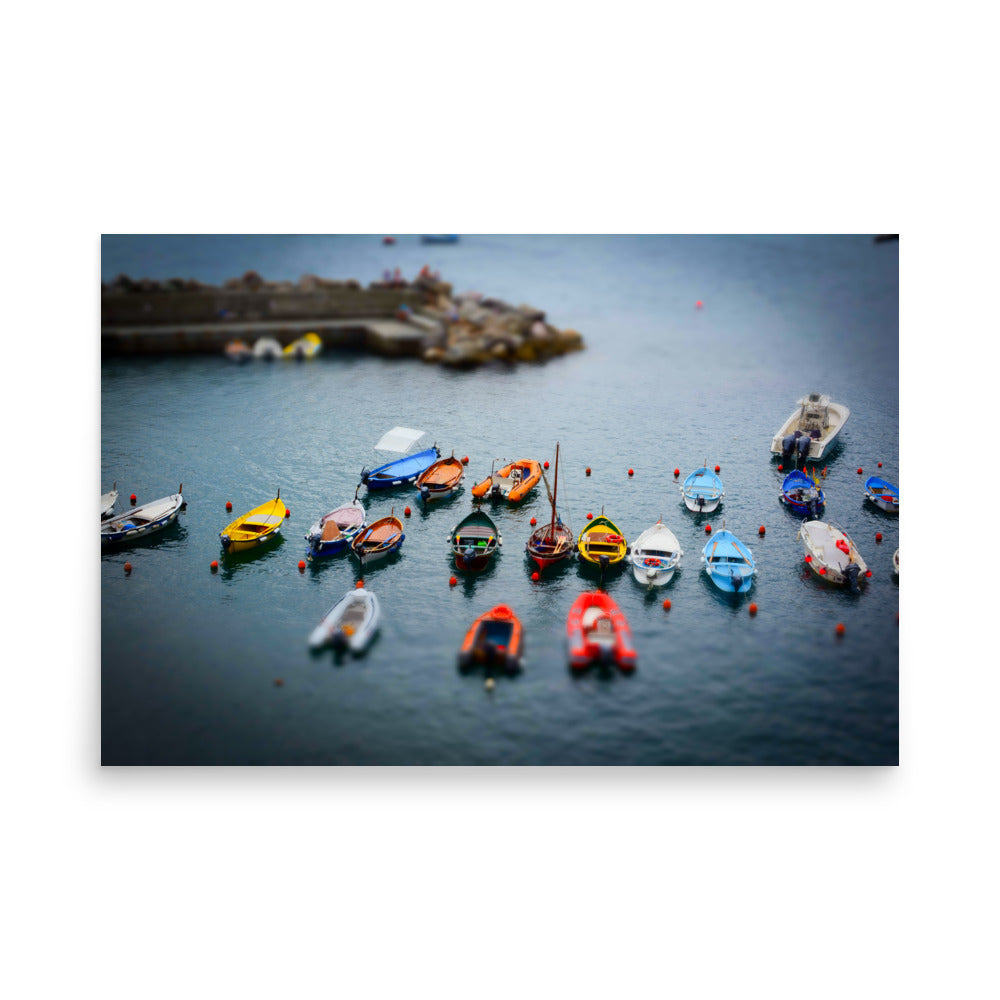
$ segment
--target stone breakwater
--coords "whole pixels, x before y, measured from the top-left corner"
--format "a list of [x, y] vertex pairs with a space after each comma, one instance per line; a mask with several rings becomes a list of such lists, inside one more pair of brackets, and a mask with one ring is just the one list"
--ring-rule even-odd
[[397, 278], [363, 287], [355, 280], [336, 281], [306, 274], [297, 282], [268, 282], [253, 270], [218, 287], [180, 278], [165, 281], [135, 280], [123, 275], [101, 288], [102, 356], [219, 353], [233, 339], [253, 340], [261, 336], [274, 337], [284, 346], [313, 329], [328, 347], [367, 350], [378, 354], [411, 356], [453, 367], [471, 367], [490, 362], [540, 362], [585, 347], [578, 332], [554, 328], [540, 309], [524, 304], [516, 306], [473, 292], [455, 295], [450, 284], [424, 270], [412, 282]]

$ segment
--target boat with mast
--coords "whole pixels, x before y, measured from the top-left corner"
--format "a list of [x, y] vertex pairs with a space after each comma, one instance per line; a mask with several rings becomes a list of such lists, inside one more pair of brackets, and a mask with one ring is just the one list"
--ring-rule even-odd
[[572, 557], [574, 545], [574, 536], [570, 528], [562, 521], [557, 512], [557, 500], [559, 457], [559, 443], [557, 442], [555, 462], [554, 485], [550, 492], [548, 485], [547, 478], [542, 474], [551, 504], [551, 517], [550, 522], [535, 529], [526, 543], [525, 548], [527, 554], [538, 566], [539, 570], [543, 570], [549, 566]]

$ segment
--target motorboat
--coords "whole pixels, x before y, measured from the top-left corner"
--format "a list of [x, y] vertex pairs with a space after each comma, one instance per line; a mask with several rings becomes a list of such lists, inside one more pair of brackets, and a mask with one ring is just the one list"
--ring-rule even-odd
[[637, 656], [627, 619], [613, 599], [602, 590], [580, 593], [567, 614], [567, 641], [570, 667], [575, 671], [580, 671], [595, 663], [606, 666], [617, 665], [620, 670], [628, 672], [635, 669]]
[[830, 584], [849, 587], [855, 593], [859, 592], [861, 583], [866, 579], [868, 567], [853, 541], [842, 527], [834, 522], [811, 520], [803, 523], [796, 536], [804, 545], [806, 562], [812, 572]]
[[375, 450], [402, 453], [404, 457], [393, 460], [372, 470], [363, 467], [361, 474], [361, 482], [370, 490], [387, 489], [414, 483], [417, 478], [440, 458], [440, 452], [436, 445], [416, 453], [404, 454], [424, 435], [424, 431], [401, 427], [396, 427], [385, 433], [375, 446]]
[[523, 661], [523, 629], [520, 620], [507, 604], [499, 604], [478, 617], [467, 630], [458, 657], [459, 666], [463, 671], [482, 664], [490, 673], [496, 667], [508, 674], [515, 674], [521, 670]]
[[818, 518], [825, 504], [825, 495], [815, 479], [803, 471], [796, 469], [788, 473], [784, 478], [778, 499], [793, 513], [804, 516]]
[[523, 500], [541, 479], [542, 469], [540, 463], [532, 459], [521, 459], [504, 465], [472, 488], [472, 493], [475, 498], [505, 499], [511, 503], [517, 503]]
[[796, 408], [772, 439], [771, 452], [781, 456], [784, 461], [804, 462], [808, 459], [818, 461], [828, 453], [850, 416], [850, 411], [846, 405], [832, 402], [829, 395], [812, 392], [801, 398], [797, 403]]
[[253, 346], [253, 354], [254, 358], [264, 360], [273, 360], [283, 358], [283, 350], [279, 341], [270, 337], [261, 337], [256, 340]]
[[102, 548], [133, 543], [167, 527], [175, 521], [179, 512], [185, 505], [181, 483], [177, 493], [134, 507], [117, 516], [101, 521], [101, 540]]

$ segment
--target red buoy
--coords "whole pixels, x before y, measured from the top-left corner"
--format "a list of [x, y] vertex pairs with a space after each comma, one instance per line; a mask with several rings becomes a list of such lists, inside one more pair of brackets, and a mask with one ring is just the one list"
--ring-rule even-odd
[[699, 309], [703, 307], [703, 303], [702, 300], [698, 300], [695, 305], [696, 305], [696, 308], [700, 308]]
[[820, 567], [819, 571], [818, 571], [820, 575], [826, 575], [826, 571], [827, 573], [826, 567]]
[[282, 678], [275, 678], [273, 682], [274, 686], [279, 687], [283, 686], [284, 682]]
[[229, 501], [227, 501], [225, 507], [226, 510], [230, 512], [232, 511], [232, 503]]
[[718, 464], [714, 467], [714, 471], [717, 473], [721, 472], [720, 467]]
[[133, 506], [136, 504], [137, 500], [136, 494], [132, 493], [130, 497], [130, 502]]
[[462, 462], [463, 465], [468, 465], [469, 461], [469, 457], [467, 455], [463, 457]]
[[881, 532], [877, 532], [875, 536], [875, 539], [876, 543], [881, 543], [882, 539], [882, 535]]
[[840, 622], [836, 624], [836, 635], [843, 635], [846, 630], [844, 623]]
[[406, 506], [404, 510], [404, 516], [409, 517], [411, 516], [411, 511], [410, 507]]
[[628, 471], [628, 476], [631, 477], [634, 475], [634, 470], [630, 467]]
[[857, 474], [859, 475], [863, 474], [863, 470], [860, 466], [857, 470]]
[[672, 605], [670, 599], [665, 599], [662, 606], [665, 611], [669, 611]]
[[457, 579], [454, 575], [450, 577], [449, 582], [449, 586], [453, 587], [457, 585]]
[[758, 530], [758, 532], [759, 536], [764, 536], [766, 532], [765, 526], [761, 525]]
[[591, 520], [593, 517], [592, 513], [590, 512], [588, 512], [587, 517], [588, 520]]
[[529, 522], [531, 526], [535, 526], [537, 522], [535, 517], [532, 517]]
[[870, 578], [872, 575], [872, 570], [867, 570], [866, 573], [866, 577]]
[[126, 574], [130, 574], [132, 570], [132, 565], [129, 561], [124, 564], [124, 571]]
[[211, 572], [217, 572], [218, 568], [218, 562], [215, 560], [213, 560], [210, 565]]
[[680, 472], [679, 468], [675, 468], [674, 473], [673, 473], [675, 477], [679, 477]]
[[363, 579], [359, 579], [356, 583], [355, 585], [355, 589], [361, 589], [364, 587], [364, 583]]
[[810, 554], [806, 554], [804, 558], [806, 563], [811, 563], [812, 559], [812, 557]]
[[531, 575], [531, 580], [534, 582], [538, 582], [540, 579], [540, 575], [538, 571], [534, 571]]
[[285, 515], [284, 515], [286, 519], [290, 517], [290, 513], [291, 513], [289, 508], [286, 508], [285, 513]]
[[782, 471], [783, 471], [783, 466], [782, 464], [778, 464], [777, 468], [779, 472]]
[[753, 616], [757, 614], [758, 608], [756, 603], [751, 603], [749, 606], [749, 613]]
[[711, 533], [712, 528], [710, 524], [706, 524], [704, 529], [706, 534]]
[[585, 471], [586, 476], [590, 477], [591, 473], [591, 468], [587, 467]]
[[878, 468], [881, 468], [883, 463], [882, 462], [878, 462], [877, 465]]
[[298, 568], [300, 572], [304, 572], [306, 567], [306, 563], [303, 559], [298, 562]]
[[550, 468], [549, 467], [549, 462], [546, 460], [545, 462], [544, 460], [543, 467], [546, 469]]

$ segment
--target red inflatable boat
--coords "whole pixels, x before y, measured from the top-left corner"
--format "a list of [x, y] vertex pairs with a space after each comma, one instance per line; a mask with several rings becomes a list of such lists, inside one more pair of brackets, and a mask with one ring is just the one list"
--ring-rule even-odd
[[583, 670], [592, 663], [615, 664], [623, 671], [630, 671], [635, 668], [636, 654], [627, 620], [612, 598], [602, 591], [581, 593], [570, 609], [567, 619], [567, 631], [570, 665], [573, 670]]

